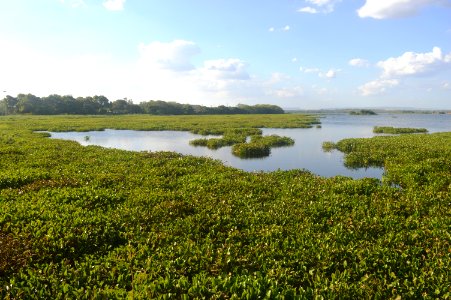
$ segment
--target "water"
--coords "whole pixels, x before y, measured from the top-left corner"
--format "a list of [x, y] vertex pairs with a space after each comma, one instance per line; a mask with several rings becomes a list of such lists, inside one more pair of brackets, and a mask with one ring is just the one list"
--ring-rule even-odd
[[383, 173], [383, 169], [375, 168], [347, 169], [343, 163], [343, 155], [340, 151], [322, 152], [322, 142], [327, 141], [336, 142], [344, 138], [375, 137], [372, 131], [374, 126], [384, 126], [426, 128], [431, 132], [451, 131], [451, 115], [425, 114], [390, 114], [386, 113], [373, 116], [353, 116], [346, 114], [328, 114], [321, 118], [321, 128], [299, 129], [263, 129], [263, 135], [277, 134], [283, 136], [289, 136], [295, 140], [295, 145], [291, 147], [272, 148], [270, 157], [255, 159], [241, 159], [231, 155], [231, 147], [226, 147], [216, 150], [211, 150], [205, 147], [194, 147], [189, 145], [189, 141], [198, 138], [205, 137], [187, 132], [169, 131], [150, 131], [112, 130], [85, 132], [69, 132], [51, 133], [52, 138], [71, 140], [76, 141], [83, 145], [99, 145], [105, 147], [136, 151], [172, 151], [187, 155], [205, 156], [221, 160], [227, 165], [247, 171], [266, 171], [300, 169], [306, 169], [318, 175], [328, 177], [340, 175], [356, 178], [370, 177], [381, 178]]

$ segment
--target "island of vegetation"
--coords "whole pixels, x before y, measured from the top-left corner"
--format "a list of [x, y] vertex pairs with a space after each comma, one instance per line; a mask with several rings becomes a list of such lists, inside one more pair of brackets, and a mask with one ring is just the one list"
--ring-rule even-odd
[[362, 110], [354, 111], [350, 111], [349, 114], [352, 115], [377, 115], [377, 113], [372, 110], [364, 109], [360, 109]]
[[139, 115], [109, 116], [0, 116], [0, 299], [234, 299], [445, 299], [450, 297], [451, 241], [449, 230], [451, 222], [451, 133], [416, 135], [378, 136], [370, 139], [346, 139], [336, 143], [336, 148], [345, 153], [346, 164], [354, 167], [384, 166], [386, 172], [381, 180], [368, 178], [357, 180], [341, 176], [323, 178], [302, 170], [251, 173], [224, 166], [220, 161], [168, 152], [133, 152], [92, 146], [84, 147], [75, 142], [49, 139], [48, 134], [35, 131], [80, 131], [113, 128], [143, 130], [178, 130], [222, 132], [225, 128], [300, 127], [312, 120], [310, 116], [282, 114], [278, 115], [220, 116], [161, 116]]
[[427, 133], [428, 131], [427, 129], [423, 128], [405, 128], [391, 127], [385, 126], [387, 127], [380, 127], [376, 126], [373, 128], [373, 132], [376, 133], [381, 134], [379, 133], [392, 134], [402, 134], [421, 133]]
[[270, 149], [273, 147], [283, 147], [290, 146], [294, 145], [294, 140], [288, 137], [281, 137], [277, 135], [262, 136], [260, 135], [255, 135], [251, 136], [250, 143], [239, 143], [235, 144], [232, 148], [232, 153], [236, 156], [243, 158], [264, 157], [270, 155]]
[[[222, 138], [212, 138], [208, 139], [204, 138], [192, 140], [190, 144], [194, 146], [205, 146], [211, 149], [217, 149], [221, 147], [233, 145], [232, 152], [233, 155], [243, 158], [255, 158], [269, 156], [272, 147], [277, 147], [290, 146], [294, 145], [294, 140], [288, 137], [281, 137], [277, 135], [263, 136], [261, 134], [261, 130], [257, 129], [235, 129], [226, 131]], [[247, 138], [250, 134], [250, 142], [247, 142]]]

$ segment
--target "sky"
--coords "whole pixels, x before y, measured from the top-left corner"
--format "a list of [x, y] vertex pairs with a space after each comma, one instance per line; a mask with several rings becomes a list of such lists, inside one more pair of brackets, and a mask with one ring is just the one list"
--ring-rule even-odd
[[41, 97], [53, 94], [80, 96], [104, 95], [112, 101], [125, 98], [136, 103], [152, 100], [161, 100], [210, 106], [246, 104], [272, 104], [291, 109], [349, 108], [383, 108], [451, 109], [451, 0], [171, 0], [15, 0], [0, 2], [0, 96], [30, 93]]

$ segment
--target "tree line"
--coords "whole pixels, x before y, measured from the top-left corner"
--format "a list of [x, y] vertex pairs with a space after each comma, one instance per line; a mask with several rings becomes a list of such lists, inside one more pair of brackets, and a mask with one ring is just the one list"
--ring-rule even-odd
[[283, 114], [284, 110], [280, 107], [275, 105], [265, 104], [250, 105], [240, 104], [234, 107], [225, 106], [209, 107], [200, 105], [182, 104], [175, 102], [167, 102], [159, 100], [152, 100], [143, 102], [136, 104], [127, 98], [111, 101], [104, 96], [74, 97], [70, 95], [63, 96], [55, 94], [44, 97], [40, 97], [30, 94], [19, 94], [16, 98], [9, 95], [0, 101], [0, 115], [22, 114], [43, 115], [71, 114], [88, 115], [125, 114], [178, 115], [196, 115], [219, 114]]

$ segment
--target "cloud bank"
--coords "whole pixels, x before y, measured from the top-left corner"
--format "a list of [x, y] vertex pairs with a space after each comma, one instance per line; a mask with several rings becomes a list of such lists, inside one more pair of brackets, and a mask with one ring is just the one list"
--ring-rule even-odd
[[447, 55], [443, 55], [441, 49], [438, 47], [434, 47], [431, 52], [423, 53], [405, 52], [402, 56], [389, 58], [387, 60], [378, 62], [377, 66], [383, 70], [382, 77], [389, 78], [403, 76], [412, 76], [426, 74], [424, 73], [436, 72], [444, 68], [449, 67], [449, 63], [451, 62], [451, 53]]
[[[444, 55], [439, 47], [434, 47], [431, 52], [422, 53], [406, 52], [400, 56], [396, 57], [392, 57], [377, 63], [377, 67], [381, 69], [382, 73], [378, 79], [369, 82], [359, 87], [359, 90], [363, 96], [373, 95], [382, 93], [392, 87], [399, 85], [404, 78], [411, 77], [419, 77], [440, 72], [440, 71], [451, 68], [451, 53]], [[358, 63], [360, 61], [354, 61], [354, 63]]]
[[366, 0], [365, 4], [361, 8], [357, 10], [358, 15], [362, 18], [366, 18], [367, 17], [377, 19], [400, 18], [409, 17], [417, 14], [421, 10], [429, 6], [440, 5], [449, 5], [449, 2], [446, 0]]
[[[41, 96], [56, 94], [80, 96], [104, 95], [112, 100], [120, 99], [126, 97], [137, 102], [155, 99], [207, 105], [235, 105], [239, 103], [255, 104], [260, 103], [278, 103], [278, 101], [299, 101], [303, 95], [303, 88], [288, 76], [282, 73], [273, 73], [269, 79], [258, 78], [249, 73], [247, 61], [237, 58], [225, 58], [209, 59], [195, 63], [201, 53], [201, 47], [193, 41], [183, 40], [175, 40], [167, 42], [157, 41], [137, 45], [136, 49], [137, 57], [127, 62], [118, 63], [112, 54], [104, 53], [84, 55], [56, 56], [49, 53], [39, 52], [25, 45], [19, 45], [0, 39], [0, 47], [4, 54], [0, 58], [3, 72], [0, 73], [0, 81], [7, 94], [32, 93]], [[17, 66], [26, 66], [28, 71], [24, 73], [22, 68]]]

